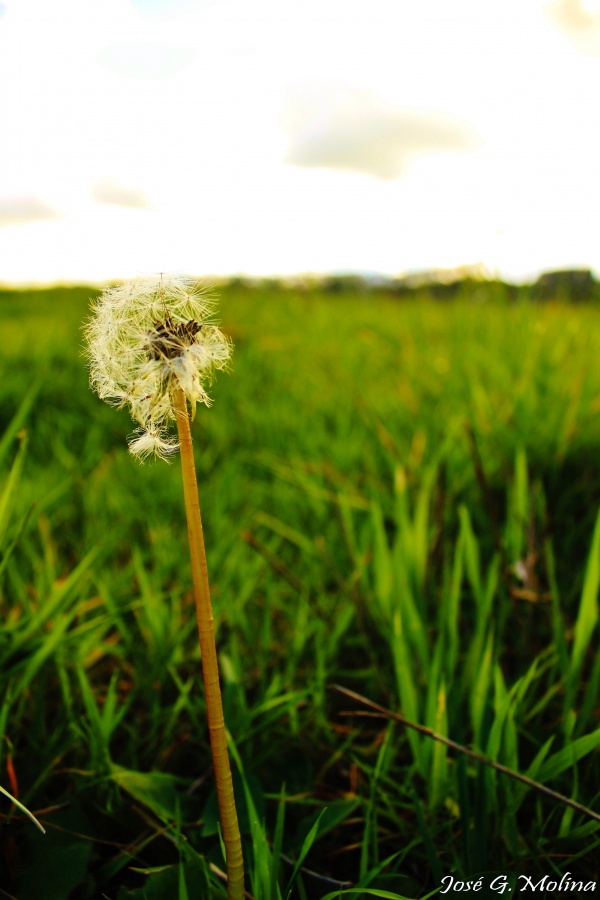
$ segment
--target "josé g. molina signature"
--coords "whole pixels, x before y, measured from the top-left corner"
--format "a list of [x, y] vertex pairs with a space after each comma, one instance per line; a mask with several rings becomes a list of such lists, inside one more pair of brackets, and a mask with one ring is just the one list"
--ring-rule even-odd
[[530, 876], [519, 875], [515, 882], [506, 875], [499, 875], [488, 881], [482, 877], [475, 880], [461, 881], [449, 875], [442, 878], [442, 888], [439, 894], [445, 894], [449, 892], [478, 892], [485, 887], [502, 895], [506, 891], [539, 891], [543, 893], [547, 891], [584, 892], [595, 892], [597, 888], [597, 882], [593, 881], [586, 882], [574, 879], [569, 872], [559, 879], [553, 875], [546, 875], [536, 880]]

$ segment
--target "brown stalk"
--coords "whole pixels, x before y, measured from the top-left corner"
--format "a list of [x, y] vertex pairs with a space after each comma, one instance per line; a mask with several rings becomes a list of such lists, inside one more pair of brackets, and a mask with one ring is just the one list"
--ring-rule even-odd
[[173, 398], [177, 419], [184, 491], [199, 636], [209, 732], [223, 839], [225, 845], [228, 882], [228, 900], [244, 900], [245, 894], [242, 849], [229, 760], [220, 686], [212, 609], [209, 588], [208, 576], [189, 418], [184, 392], [177, 387], [173, 391]]
[[354, 715], [371, 715], [396, 721], [450, 748], [523, 784], [532, 789], [544, 794], [548, 797], [600, 822], [600, 814], [553, 790], [501, 764], [495, 762], [470, 749], [435, 732], [429, 728], [406, 719], [401, 715], [372, 701], [356, 692], [337, 684], [330, 684], [330, 688], [376, 711], [375, 713], [355, 712]]

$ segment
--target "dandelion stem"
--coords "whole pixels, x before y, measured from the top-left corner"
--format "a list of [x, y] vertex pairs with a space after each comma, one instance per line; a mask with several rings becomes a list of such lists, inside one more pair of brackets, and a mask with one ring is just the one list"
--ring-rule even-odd
[[208, 576], [189, 418], [184, 391], [177, 387], [173, 391], [173, 399], [177, 417], [185, 501], [196, 607], [206, 699], [208, 724], [223, 838], [225, 846], [228, 881], [228, 900], [243, 900], [245, 894], [242, 849], [229, 760], [219, 678], [213, 617], [209, 589]]

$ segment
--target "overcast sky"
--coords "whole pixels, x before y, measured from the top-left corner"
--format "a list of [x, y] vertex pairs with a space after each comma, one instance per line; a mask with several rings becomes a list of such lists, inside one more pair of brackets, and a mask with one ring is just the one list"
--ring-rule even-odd
[[401, 273], [474, 264], [514, 281], [534, 277], [545, 268], [600, 267], [600, 0], [52, 0], [1, 0], [0, 5], [0, 282], [94, 281], [166, 270], [200, 274], [279, 274], [338, 271]]

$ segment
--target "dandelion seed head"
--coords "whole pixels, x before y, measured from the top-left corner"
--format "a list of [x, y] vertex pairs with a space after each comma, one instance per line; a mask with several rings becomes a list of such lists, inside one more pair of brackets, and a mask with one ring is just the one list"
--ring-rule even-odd
[[92, 318], [83, 326], [86, 344], [85, 355], [89, 365], [91, 386], [103, 400], [117, 407], [129, 406], [132, 417], [140, 426], [129, 439], [129, 451], [142, 460], [152, 455], [165, 459], [178, 450], [178, 442], [171, 436], [169, 428], [176, 416], [172, 396], [173, 390], [181, 389], [190, 403], [193, 417], [197, 403], [212, 404], [205, 388], [212, 381], [215, 371], [226, 367], [232, 352], [232, 343], [210, 319], [215, 309], [215, 301], [185, 276], [164, 275], [148, 276], [106, 290], [92, 305]]

